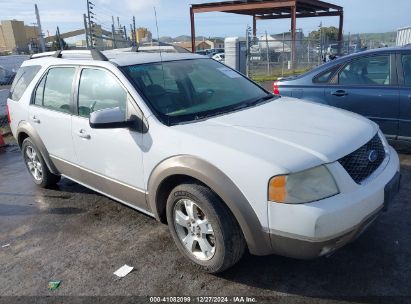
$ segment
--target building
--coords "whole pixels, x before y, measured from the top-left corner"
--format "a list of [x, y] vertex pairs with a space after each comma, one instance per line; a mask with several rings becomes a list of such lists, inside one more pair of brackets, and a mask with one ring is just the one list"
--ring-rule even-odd
[[138, 43], [142, 43], [151, 42], [152, 40], [152, 33], [146, 28], [141, 27], [136, 29], [136, 40]]
[[[212, 43], [208, 41], [196, 41], [195, 43], [196, 51], [211, 49], [213, 48], [212, 45]], [[192, 51], [192, 47], [191, 42], [175, 42], [174, 45], [181, 47], [191, 52]]]
[[223, 39], [215, 38], [216, 39], [211, 39], [204, 41], [211, 46], [211, 49], [224, 49], [224, 41]]
[[6, 52], [21, 53], [28, 52], [34, 47], [38, 47], [38, 31], [37, 27], [33, 26], [26, 26], [23, 21], [13, 20], [2, 20], [0, 27], [0, 52]]

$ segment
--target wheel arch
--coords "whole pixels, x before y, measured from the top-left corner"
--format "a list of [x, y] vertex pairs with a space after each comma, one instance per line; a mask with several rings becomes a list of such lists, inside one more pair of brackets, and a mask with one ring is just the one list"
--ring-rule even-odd
[[51, 160], [50, 156], [44, 144], [36, 130], [27, 122], [21, 122], [17, 129], [17, 139], [19, 147], [21, 148], [23, 142], [26, 138], [30, 138], [36, 146], [45, 162], [50, 172], [54, 174], [59, 175], [60, 173], [55, 166]]
[[246, 240], [249, 249], [251, 253], [259, 255], [269, 254], [271, 247], [270, 239], [267, 233], [264, 232], [256, 214], [248, 201], [240, 190], [229, 177], [216, 167], [203, 159], [194, 156], [186, 155], [179, 155], [166, 159], [155, 167], [150, 176], [148, 182], [148, 193], [147, 198], [149, 207], [157, 219], [162, 222], [165, 222], [165, 205], [169, 194], [175, 186], [186, 181], [196, 181], [206, 186], [216, 193], [226, 205], [234, 216], [238, 223]]

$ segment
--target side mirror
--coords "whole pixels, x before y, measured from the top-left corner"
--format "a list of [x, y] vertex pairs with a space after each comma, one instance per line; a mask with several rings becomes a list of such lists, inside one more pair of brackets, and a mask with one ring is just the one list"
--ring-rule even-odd
[[95, 111], [90, 114], [89, 123], [91, 128], [96, 129], [104, 129], [125, 128], [129, 128], [141, 133], [146, 133], [148, 130], [146, 125], [141, 118], [135, 115], [131, 115], [130, 119], [126, 119], [125, 113], [121, 111], [119, 107], [115, 107], [117, 108], [112, 108]]
[[96, 129], [124, 128], [131, 126], [131, 122], [125, 119], [125, 113], [121, 111], [119, 107], [113, 108], [105, 109], [93, 112], [90, 114], [89, 123], [91, 128]]

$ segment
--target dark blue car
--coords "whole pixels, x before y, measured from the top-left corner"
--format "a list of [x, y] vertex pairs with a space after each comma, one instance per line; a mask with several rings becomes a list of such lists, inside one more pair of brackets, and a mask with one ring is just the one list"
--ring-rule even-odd
[[397, 47], [372, 50], [342, 57], [318, 67], [300, 76], [285, 78], [274, 83], [274, 93], [330, 105], [360, 114], [376, 122], [384, 133], [390, 139], [406, 140], [411, 141], [411, 47]]

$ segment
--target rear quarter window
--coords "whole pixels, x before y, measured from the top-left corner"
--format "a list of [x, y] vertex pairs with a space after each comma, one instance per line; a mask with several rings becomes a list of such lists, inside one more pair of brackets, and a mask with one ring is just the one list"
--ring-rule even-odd
[[325, 83], [329, 83], [330, 81], [333, 77], [340, 67], [340, 65], [338, 65], [334, 67], [319, 74], [313, 78], [313, 83], [323, 84]]
[[9, 98], [15, 101], [19, 101], [23, 95], [29, 85], [40, 70], [42, 66], [28, 66], [24, 67], [21, 67], [18, 71], [15, 77], [10, 90]]

